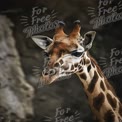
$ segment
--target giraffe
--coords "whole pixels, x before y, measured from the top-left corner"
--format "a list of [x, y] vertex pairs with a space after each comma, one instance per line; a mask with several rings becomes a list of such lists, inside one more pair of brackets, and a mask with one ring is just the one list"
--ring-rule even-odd
[[46, 62], [43, 70], [41, 76], [40, 80], [44, 82], [46, 84], [50, 84], [58, 79], [62, 77], [71, 76], [69, 75], [76, 74], [79, 78], [80, 80], [88, 100], [91, 109], [94, 115], [95, 115], [96, 121], [103, 122], [122, 122], [122, 105], [113, 88], [107, 80], [94, 58], [89, 54], [89, 50], [92, 46], [96, 33], [95, 31], [90, 31], [86, 33], [85, 33], [83, 37], [80, 35], [81, 25], [80, 27], [80, 22], [81, 21], [77, 20], [74, 23], [74, 27], [70, 34], [67, 35], [64, 31], [64, 27], [65, 23], [61, 21], [59, 22], [59, 26], [56, 28], [55, 33], [52, 39], [46, 36], [38, 35], [32, 36], [32, 40], [41, 48], [44, 50], [47, 61]]

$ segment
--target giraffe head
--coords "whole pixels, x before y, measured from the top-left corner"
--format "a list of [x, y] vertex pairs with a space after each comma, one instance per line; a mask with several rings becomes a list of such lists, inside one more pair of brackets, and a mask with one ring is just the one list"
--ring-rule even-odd
[[59, 22], [59, 26], [56, 29], [55, 34], [52, 39], [46, 36], [37, 35], [32, 37], [33, 41], [41, 48], [44, 50], [46, 57], [45, 56], [46, 60], [45, 65], [41, 75], [41, 80], [46, 83], [49, 84], [62, 77], [65, 77], [78, 72], [79, 70], [83, 70], [83, 67], [81, 61], [85, 56], [85, 54], [92, 46], [93, 41], [95, 37], [96, 32], [92, 31], [87, 32], [83, 37], [80, 34], [80, 29], [81, 29], [79, 20], [78, 20], [74, 22], [74, 27], [72, 31], [69, 35], [65, 34], [63, 30], [65, 25], [63, 22]]

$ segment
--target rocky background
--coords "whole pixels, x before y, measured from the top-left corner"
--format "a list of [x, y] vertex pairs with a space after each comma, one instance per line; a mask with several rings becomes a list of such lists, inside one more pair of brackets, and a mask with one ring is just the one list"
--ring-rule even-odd
[[[91, 18], [88, 15], [88, 7], [92, 6], [97, 8], [98, 2], [95, 0], [90, 1], [86, 0], [72, 0], [68, 1], [62, 0], [61, 1], [55, 0], [21, 0], [19, 1], [13, 0], [6, 1], [6, 0], [0, 2], [0, 64], [0, 122], [55, 122], [57, 109], [63, 109], [64, 113], [57, 116], [63, 119], [72, 116], [78, 119], [73, 122], [93, 122], [93, 117], [91, 111], [88, 105], [88, 102], [85, 95], [79, 79], [74, 75], [71, 78], [60, 81], [47, 86], [39, 86], [38, 81], [38, 76], [35, 75], [35, 73], [39, 74], [42, 69], [44, 61], [43, 51], [33, 42], [31, 38], [27, 38], [23, 31], [24, 28], [20, 21], [20, 17], [26, 15], [30, 15], [34, 6], [45, 6], [50, 10], [54, 10], [58, 12], [57, 17], [58, 20], [63, 20], [67, 26], [65, 30], [67, 33], [71, 31], [72, 27], [72, 23], [77, 19], [80, 19], [82, 28], [81, 31], [82, 36], [86, 32], [90, 30], [95, 30], [97, 33], [93, 46], [90, 52], [98, 62], [100, 65], [99, 61], [100, 57], [106, 57], [109, 64], [110, 50], [114, 48], [121, 50], [122, 44], [121, 39], [122, 41], [122, 27], [121, 29], [122, 22], [121, 20], [114, 23], [110, 23], [96, 29], [93, 29], [92, 25], [88, 24]], [[120, 99], [122, 99], [122, 84], [121, 82], [122, 76], [121, 72], [121, 74], [110, 77], [109, 80], [112, 84], [116, 91]], [[53, 30], [46, 32], [40, 33], [52, 37], [55, 31]], [[121, 54], [117, 58], [122, 58], [122, 52]], [[65, 111], [69, 108], [69, 112]], [[77, 115], [79, 118], [76, 117], [76, 113], [78, 113]], [[121, 66], [121, 61], [119, 65]], [[104, 70], [102, 66], [100, 67]]]

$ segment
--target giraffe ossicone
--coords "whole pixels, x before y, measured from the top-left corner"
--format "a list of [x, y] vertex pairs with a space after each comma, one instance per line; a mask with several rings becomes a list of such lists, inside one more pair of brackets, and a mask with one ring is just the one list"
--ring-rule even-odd
[[49, 84], [53, 82], [62, 77], [65, 77], [73, 74], [77, 74], [80, 79], [83, 86], [85, 92], [88, 97], [89, 102], [91, 109], [96, 117], [100, 122], [122, 122], [122, 106], [114, 91], [112, 87], [107, 80], [99, 67], [94, 59], [90, 56], [89, 51], [89, 50], [92, 46], [96, 33], [95, 31], [90, 31], [86, 33], [85, 33], [83, 37], [80, 34], [80, 30], [81, 28], [80, 23], [78, 20], [74, 22], [74, 27], [70, 34], [66, 34], [64, 31], [64, 23], [60, 22], [58, 27], [56, 29], [55, 34], [52, 39], [46, 36], [36, 35], [38, 36], [33, 36], [32, 38], [37, 45], [41, 48], [43, 49], [46, 54], [47, 59], [44, 70], [42, 72], [40, 80], [46, 84]]

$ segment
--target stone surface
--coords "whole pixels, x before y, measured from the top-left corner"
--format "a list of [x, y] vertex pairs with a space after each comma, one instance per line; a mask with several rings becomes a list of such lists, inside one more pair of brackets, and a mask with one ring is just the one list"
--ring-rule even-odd
[[[13, 27], [14, 26], [8, 18], [4, 16], [0, 16], [0, 107], [0, 112], [2, 108], [6, 110], [6, 117], [7, 117], [12, 114], [16, 115], [18, 118], [22, 119], [26, 118], [27, 115], [33, 115], [32, 98], [33, 98], [34, 90], [32, 86], [25, 80], [25, 76], [21, 67], [20, 57], [16, 48], [16, 43], [14, 37], [13, 39], [13, 35], [11, 27]], [[1, 119], [0, 122], [2, 121]]]

